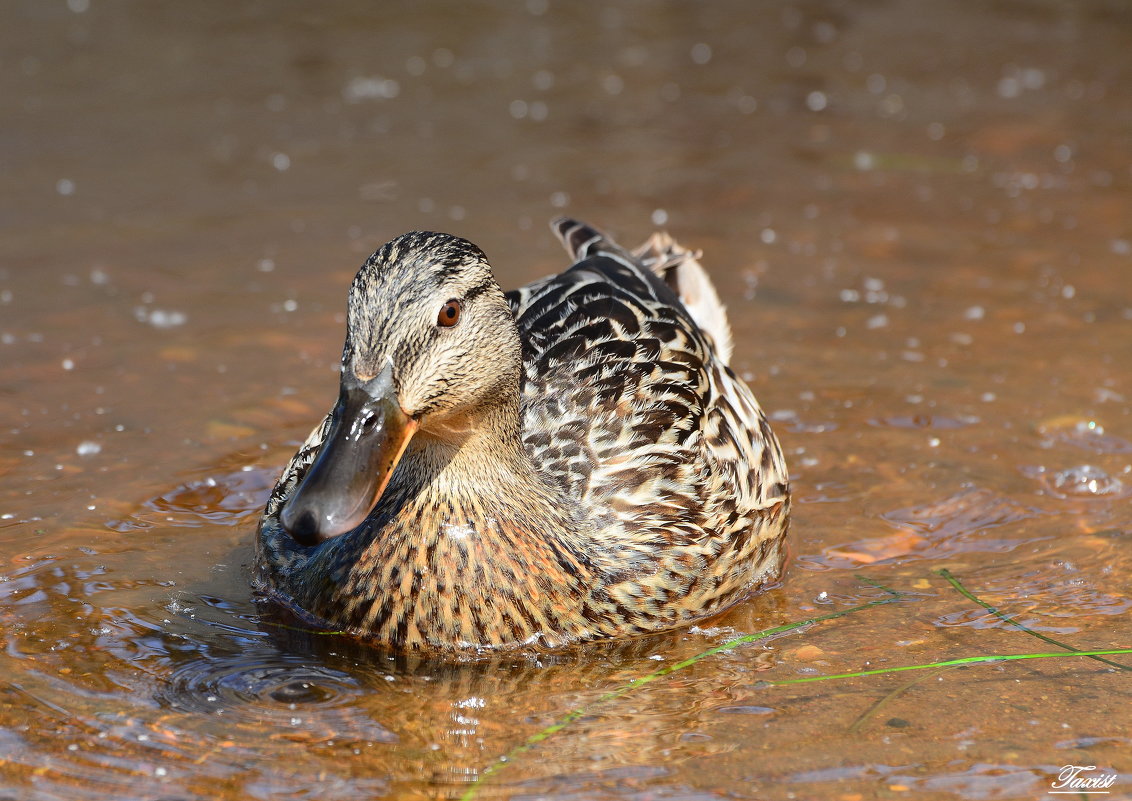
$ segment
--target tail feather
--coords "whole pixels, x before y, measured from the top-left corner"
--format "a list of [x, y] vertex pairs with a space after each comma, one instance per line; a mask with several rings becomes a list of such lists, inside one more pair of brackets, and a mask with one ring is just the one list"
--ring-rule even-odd
[[698, 260], [701, 254], [684, 248], [665, 232], [656, 232], [643, 244], [633, 251], [633, 255], [664, 280], [680, 299], [700, 329], [708, 335], [712, 342], [717, 356], [723, 363], [728, 364], [733, 351], [733, 338], [726, 311], [710, 278]]
[[576, 260], [581, 260], [590, 256], [604, 254], [628, 257], [628, 253], [611, 238], [596, 228], [580, 221], [566, 217], [560, 217], [551, 222], [552, 229], [561, 241], [570, 255]]

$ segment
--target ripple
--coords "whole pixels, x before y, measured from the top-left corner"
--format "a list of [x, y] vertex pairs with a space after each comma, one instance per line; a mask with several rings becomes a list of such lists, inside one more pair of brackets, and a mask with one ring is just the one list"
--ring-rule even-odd
[[913, 415], [898, 415], [870, 419], [869, 423], [874, 426], [881, 427], [889, 427], [901, 429], [918, 429], [949, 430], [967, 427], [979, 423], [980, 419], [974, 416], [967, 416], [951, 417], [942, 415], [920, 414]]
[[925, 776], [918, 774], [892, 774], [887, 779], [889, 786], [900, 786], [913, 797], [937, 793], [967, 799], [983, 799], [1021, 797], [1034, 797], [1040, 794], [1040, 788], [1048, 785], [1049, 775], [1048, 770], [1041, 767], [1022, 767], [1006, 764], [979, 763], [962, 770]]
[[320, 775], [281, 775], [266, 772], [244, 788], [249, 798], [271, 801], [284, 798], [295, 801], [347, 798], [361, 799], [386, 797], [389, 791], [389, 780], [379, 777], [348, 777]]
[[[984, 600], [1031, 628], [1068, 633], [1079, 630], [1084, 622], [1101, 615], [1121, 618], [1132, 609], [1132, 600], [1117, 588], [1110, 592], [1105, 578], [1094, 578], [1081, 573], [1074, 565], [1066, 563], [1061, 570], [1051, 572], [1047, 567], [1019, 571], [1016, 566], [1004, 566], [1001, 576], [986, 578], [971, 588]], [[980, 628], [1010, 627], [1010, 625], [981, 610], [967, 609], [970, 614], [952, 613], [936, 620], [942, 625], [962, 625]], [[1113, 564], [1116, 571], [1121, 569], [1121, 564]]]
[[815, 482], [809, 485], [798, 488], [795, 497], [799, 503], [841, 503], [859, 497], [861, 492], [844, 483], [835, 481]]
[[1098, 453], [1132, 453], [1132, 443], [1125, 439], [1106, 433], [1104, 427], [1096, 420], [1071, 416], [1063, 416], [1045, 421], [1038, 426], [1038, 432], [1046, 437], [1048, 445], [1065, 444]]
[[983, 489], [971, 489], [927, 505], [897, 509], [880, 516], [897, 530], [885, 535], [829, 546], [819, 555], [804, 555], [797, 559], [799, 565], [811, 570], [852, 569], [863, 564], [879, 564], [896, 563], [912, 560], [946, 558], [962, 553], [995, 553], [1008, 552], [1033, 538], [1010, 538], [989, 536], [989, 530], [1038, 516], [1040, 511]]
[[1085, 464], [1058, 471], [1051, 471], [1043, 466], [1029, 466], [1021, 469], [1024, 474], [1039, 481], [1050, 494], [1062, 498], [1088, 498], [1107, 499], [1123, 497], [1128, 494], [1128, 487], [1118, 478], [1109, 474], [1104, 469], [1091, 465]]
[[800, 418], [797, 412], [791, 409], [781, 409], [773, 412], [770, 417], [776, 429], [782, 428], [793, 433], [826, 433], [837, 429], [837, 424], [831, 421], [815, 422], [807, 421]]
[[756, 715], [770, 715], [778, 712], [775, 708], [753, 705], [737, 705], [721, 707], [715, 710], [720, 713], [731, 714]]
[[357, 708], [357, 701], [365, 696], [366, 689], [349, 674], [325, 666], [310, 664], [289, 655], [270, 655], [266, 661], [245, 657], [228, 660], [197, 660], [174, 669], [166, 687], [157, 694], [159, 702], [178, 711], [221, 716], [238, 726], [245, 726], [259, 731], [274, 730], [277, 737], [305, 742], [336, 741], [397, 742], [397, 737]]
[[1054, 747], [1060, 749], [1086, 749], [1101, 746], [1108, 746], [1127, 747], [1132, 746], [1132, 738], [1115, 736], [1080, 736], [1054, 743]]
[[208, 525], [240, 525], [246, 523], [249, 515], [256, 514], [263, 508], [276, 476], [276, 471], [262, 468], [244, 468], [183, 484], [163, 494], [142, 502], [138, 510], [125, 519], [108, 521], [107, 526], [114, 530], [124, 532], [159, 526], [194, 527]]

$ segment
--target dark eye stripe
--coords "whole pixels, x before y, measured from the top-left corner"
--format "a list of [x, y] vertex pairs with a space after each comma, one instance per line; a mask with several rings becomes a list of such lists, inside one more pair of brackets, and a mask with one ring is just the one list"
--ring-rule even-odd
[[462, 299], [465, 304], [487, 291], [490, 287], [490, 285], [485, 283], [475, 285], [469, 288], [466, 293], [463, 294]]

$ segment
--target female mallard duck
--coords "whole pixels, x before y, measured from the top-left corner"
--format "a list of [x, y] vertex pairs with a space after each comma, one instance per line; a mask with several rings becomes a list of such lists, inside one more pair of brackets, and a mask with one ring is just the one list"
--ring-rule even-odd
[[732, 344], [723, 306], [695, 257], [661, 233], [631, 254], [591, 227], [563, 218], [553, 226], [576, 262], [569, 270], [504, 294], [481, 250], [469, 241], [440, 233], [408, 232], [385, 245], [366, 261], [351, 285], [339, 400], [287, 466], [269, 500], [257, 537], [257, 580], [263, 589], [320, 624], [393, 645], [440, 649], [560, 644], [670, 629], [717, 613], [781, 574], [789, 505], [787, 474], [780, 446], [750, 390], [727, 366]]

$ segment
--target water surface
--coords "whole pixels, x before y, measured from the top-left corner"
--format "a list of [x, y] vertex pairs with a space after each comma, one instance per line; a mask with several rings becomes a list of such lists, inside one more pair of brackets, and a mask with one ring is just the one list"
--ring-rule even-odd
[[[1128, 672], [1083, 658], [1019, 662], [775, 687], [763, 682], [988, 654], [1056, 651], [962, 596], [935, 571], [947, 568], [973, 593], [1038, 632], [1081, 648], [1130, 647], [1132, 228], [1129, 223], [1132, 18], [1122, 3], [926, 3], [466, 4], [417, 10], [406, 4], [150, 4], [74, 0], [11, 4], [0, 32], [0, 228], [0, 796], [24, 799], [166, 799], [511, 798], [520, 799], [1041, 798], [1067, 763], [1119, 772], [1111, 797], [1128, 797], [1132, 781]], [[785, 582], [699, 629], [537, 658], [445, 665], [301, 631], [253, 601], [247, 586], [253, 529], [274, 477], [335, 396], [346, 287], [360, 262], [381, 243], [409, 228], [443, 229], [477, 241], [508, 288], [566, 265], [544, 222], [562, 212], [588, 219], [633, 245], [659, 226], [698, 250], [728, 303], [737, 343], [734, 361], [771, 415], [790, 462], [796, 502]], [[903, 600], [716, 654], [611, 700], [606, 693], [737, 637], [885, 597], [875, 582], [903, 593]], [[587, 714], [484, 775], [527, 739], [584, 706]]]

